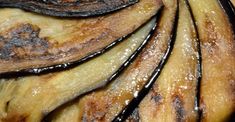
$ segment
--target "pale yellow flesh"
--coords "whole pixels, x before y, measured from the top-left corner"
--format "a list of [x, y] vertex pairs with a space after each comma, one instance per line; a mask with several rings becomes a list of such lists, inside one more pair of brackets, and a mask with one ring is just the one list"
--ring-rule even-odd
[[173, 50], [159, 77], [156, 81], [152, 89], [139, 105], [139, 110], [140, 118], [141, 122], [181, 122], [179, 121], [195, 122], [197, 119], [197, 113], [194, 103], [195, 103], [196, 91], [198, 72], [197, 73], [198, 67], [198, 57], [197, 40], [195, 28], [189, 11], [186, 5], [185, 0], [179, 0], [179, 16], [177, 32], [175, 43]]
[[200, 90], [200, 107], [202, 110], [202, 122], [219, 122], [226, 121], [231, 115], [235, 110], [235, 91], [234, 93], [235, 85], [235, 46], [234, 33], [230, 24], [228, 17], [224, 12], [219, 4], [217, 0], [189, 0], [190, 5], [192, 9], [197, 25], [198, 30], [201, 43], [202, 59], [202, 78]]
[[[16, 28], [20, 25], [30, 24], [39, 28], [39, 38], [44, 38], [49, 46], [45, 48], [46, 52], [39, 54], [35, 54], [30, 51], [23, 52], [29, 48], [22, 46], [22, 49], [18, 49], [7, 50], [14, 56], [9, 59], [0, 58], [0, 74], [1, 73], [16, 71], [24, 69], [45, 67], [70, 62], [77, 61], [83, 58], [104, 48], [109, 45], [113, 42], [135, 31], [139, 27], [143, 24], [147, 22], [151, 17], [155, 15], [162, 5], [161, 0], [141, 0], [134, 5], [129, 7], [113, 13], [97, 17], [85, 18], [58, 18], [36, 14], [29, 12], [23, 11], [19, 9], [0, 8], [0, 37], [9, 38], [9, 29]], [[3, 55], [0, 49], [0, 57]], [[35, 51], [36, 50], [41, 47], [36, 47]]]
[[58, 106], [71, 99], [84, 93], [100, 86], [104, 85], [106, 80], [119, 69], [122, 65], [144, 41], [147, 36], [154, 25], [155, 21], [153, 20], [146, 25], [130, 37], [119, 44], [107, 52], [100, 56], [82, 64], [72, 69], [55, 73], [50, 73], [45, 75], [37, 76], [20, 77], [16, 79], [0, 79], [0, 120], [5, 121], [18, 121], [23, 119], [29, 122], [36, 122], [41, 120], [44, 113], [50, 112]]
[[[137, 92], [143, 85], [146, 80], [142, 80], [147, 77], [148, 77], [153, 69], [158, 63], [164, 53], [161, 52], [162, 46], [166, 46], [167, 41], [170, 36], [168, 32], [165, 36], [165, 33], [161, 39], [166, 42], [162, 44], [160, 43], [155, 43], [153, 38], [149, 43], [142, 53], [135, 60], [119, 77], [106, 87], [84, 96], [80, 100], [76, 100], [72, 102], [72, 104], [66, 106], [54, 112], [51, 117], [52, 121], [58, 122], [69, 121], [73, 122], [82, 121], [84, 118], [88, 121], [96, 120], [94, 121], [112, 121], [117, 114], [126, 106], [125, 101], [132, 99], [135, 91]], [[148, 53], [152, 51], [156, 51], [158, 54], [157, 56], [151, 57]], [[156, 49], [147, 49], [152, 45], [157, 45], [161, 46]], [[145, 63], [151, 63], [153, 64], [152, 67], [149, 66]], [[95, 113], [106, 113], [101, 115]], [[161, 30], [166, 30], [169, 28], [165, 28]], [[147, 57], [144, 59], [142, 58]]]
[[232, 3], [235, 8], [235, 0], [230, 0]]
[[128, 103], [130, 101], [137, 95], [139, 90], [141, 90], [150, 77], [153, 71], [158, 65], [163, 56], [166, 52], [168, 43], [170, 39], [172, 30], [173, 28], [176, 11], [176, 1], [169, 0], [165, 0], [166, 7], [163, 11], [162, 16], [159, 23], [158, 23], [156, 32], [155, 32], [153, 37], [148, 44], [144, 49], [134, 61], [119, 77], [106, 87], [84, 96], [80, 99], [72, 102], [72, 104], [67, 105], [56, 111], [52, 114], [51, 118], [53, 122], [63, 122], [67, 121], [74, 122], [79, 122], [84, 120], [91, 121], [93, 120], [98, 121], [104, 121], [108, 122], [113, 120], [117, 114], [119, 114], [122, 110]]

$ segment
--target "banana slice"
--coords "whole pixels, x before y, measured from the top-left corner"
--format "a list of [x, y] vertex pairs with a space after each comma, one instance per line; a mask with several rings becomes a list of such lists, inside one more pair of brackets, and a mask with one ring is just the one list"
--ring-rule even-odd
[[182, 122], [180, 121], [196, 122], [198, 119], [198, 112], [195, 108], [198, 106], [194, 103], [198, 100], [196, 99], [198, 79], [200, 77], [199, 62], [199, 43], [197, 37], [196, 31], [194, 25], [190, 12], [186, 4], [185, 0], [179, 0], [179, 17], [177, 30], [175, 44], [171, 54], [160, 75], [156, 81], [148, 95], [144, 98], [139, 107], [139, 112], [140, 120], [144, 122]]
[[17, 71], [25, 69], [40, 68], [83, 60], [103, 52], [108, 47], [112, 46], [113, 44], [129, 34], [132, 33], [143, 24], [147, 22], [151, 17], [155, 15], [162, 5], [161, 0], [141, 0], [141, 1], [128, 9], [124, 9], [115, 13], [100, 17], [90, 18], [73, 18], [69, 19], [44, 16], [23, 11], [18, 9], [0, 8], [0, 69], [0, 73]]
[[19, 8], [43, 14], [52, 16], [67, 17], [85, 17], [90, 16], [99, 15], [107, 13], [126, 7], [135, 3], [139, 1], [137, 0], [0, 0], [0, 7], [12, 7]]
[[208, 1], [200, 0], [190, 0], [189, 2], [193, 12], [197, 25], [199, 36], [201, 42], [202, 60], [202, 79], [200, 89], [200, 107], [202, 110], [202, 122], [212, 121], [215, 122], [225, 121], [230, 118], [235, 111], [235, 58], [235, 42], [234, 33], [228, 17], [220, 5], [217, 0], [206, 0]]
[[27, 76], [9, 79], [0, 78], [0, 121], [13, 122], [17, 121], [36, 122], [41, 121], [42, 117], [50, 112], [60, 105], [73, 99], [78, 96], [94, 89], [100, 87], [104, 85], [115, 77], [132, 59], [141, 49], [147, 40], [144, 40], [148, 37], [151, 30], [155, 26], [155, 21], [153, 20], [146, 25], [130, 37], [108, 51], [102, 55], [73, 68], [58, 72], [39, 75]]

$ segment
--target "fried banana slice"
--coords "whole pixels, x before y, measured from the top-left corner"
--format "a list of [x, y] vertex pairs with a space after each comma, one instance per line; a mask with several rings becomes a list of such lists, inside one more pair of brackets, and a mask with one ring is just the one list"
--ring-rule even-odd
[[0, 7], [12, 7], [19, 8], [38, 13], [52, 16], [67, 17], [84, 17], [97, 15], [101, 15], [107, 13], [126, 7], [135, 3], [139, 1], [137, 0], [0, 0]]
[[133, 99], [138, 96], [138, 92], [142, 89], [147, 82], [155, 68], [162, 62], [165, 61], [165, 55], [169, 54], [168, 50], [172, 41], [171, 37], [172, 35], [175, 20], [176, 10], [177, 6], [176, 1], [169, 0], [165, 0], [165, 6], [158, 21], [156, 29], [153, 36], [144, 49], [126, 70], [110, 84], [106, 87], [93, 92], [82, 97], [62, 107], [54, 112], [48, 117], [50, 121], [55, 122], [59, 122], [68, 121], [72, 122], [87, 121], [106, 121], [108, 122], [113, 120], [129, 103]]
[[111, 46], [115, 42], [126, 36], [134, 31], [149, 20], [153, 16], [155, 15], [162, 5], [161, 0], [141, 0], [140, 2], [126, 9], [124, 9], [115, 13], [99, 17], [92, 18], [74, 19], [56, 18], [35, 14], [17, 9], [1, 8], [0, 13], [0, 73], [19, 71], [24, 69], [41, 68], [66, 63], [79, 61], [94, 54], [105, 52], [103, 50]]
[[202, 79], [200, 89], [200, 107], [202, 111], [202, 115], [201, 120], [203, 122], [220, 122], [225, 121], [230, 118], [235, 111], [235, 38], [231, 23], [229, 22], [229, 18], [218, 2], [217, 0], [206, 0], [208, 1], [200, 0], [189, 0], [190, 5], [192, 9], [193, 14], [196, 21], [200, 40], [201, 44], [202, 58]]
[[30, 76], [25, 76], [14, 78], [8, 79], [0, 78], [0, 121], [7, 122], [17, 122], [21, 121], [32, 122], [37, 122], [41, 121], [43, 116], [47, 114], [62, 104], [71, 100], [78, 96], [94, 89], [100, 87], [104, 85], [115, 77], [122, 69], [128, 65], [133, 58], [141, 49], [146, 42], [150, 32], [155, 25], [155, 21], [153, 20], [146, 25], [130, 37], [108, 51], [102, 55], [86, 62], [76, 67], [62, 71], [52, 73], [44, 74], [37, 76], [36, 75]]
[[160, 75], [153, 86], [149, 93], [143, 100], [139, 106], [139, 117], [142, 122], [181, 122], [185, 121], [190, 122], [196, 122], [198, 119], [198, 111], [194, 108], [198, 107], [195, 105], [197, 90], [198, 78], [200, 77], [199, 66], [199, 43], [197, 38], [197, 34], [195, 28], [190, 12], [185, 0], [179, 0], [179, 17], [177, 30], [175, 44], [171, 54]]

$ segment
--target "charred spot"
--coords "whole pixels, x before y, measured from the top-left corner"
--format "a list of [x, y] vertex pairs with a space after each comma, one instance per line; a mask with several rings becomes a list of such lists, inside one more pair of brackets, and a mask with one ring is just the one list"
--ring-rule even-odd
[[82, 117], [82, 121], [87, 122], [100, 121], [104, 121], [106, 113], [107, 110], [109, 106], [107, 104], [96, 101], [91, 100], [91, 101], [86, 102], [85, 106], [84, 104], [84, 109]]
[[7, 35], [0, 35], [0, 59], [8, 60], [16, 58], [17, 59], [21, 59], [27, 57], [34, 57], [45, 54], [47, 51], [49, 47], [49, 43], [48, 42], [45, 38], [40, 38], [39, 36], [40, 30], [41, 29], [36, 26], [34, 26], [30, 24], [23, 24], [16, 26], [7, 31], [8, 32]]
[[175, 109], [176, 115], [176, 121], [179, 122], [183, 122], [185, 118], [185, 111], [183, 106], [183, 102], [181, 98], [179, 96], [175, 96], [173, 100], [173, 105]]
[[155, 103], [160, 104], [163, 98], [159, 93], [155, 95], [152, 95], [151, 99], [155, 101]]
[[129, 122], [139, 122], [140, 120], [139, 112], [138, 108], [136, 108], [126, 121]]
[[152, 92], [151, 96], [151, 100], [155, 100], [153, 101], [158, 105], [162, 102], [163, 98], [161, 94], [159, 93], [158, 92], [158, 86], [156, 86], [158, 85], [154, 86], [151, 92]]

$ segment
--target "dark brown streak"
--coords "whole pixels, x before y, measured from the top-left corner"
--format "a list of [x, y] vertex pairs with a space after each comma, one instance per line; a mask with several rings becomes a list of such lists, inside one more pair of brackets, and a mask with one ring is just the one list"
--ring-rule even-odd
[[85, 108], [85, 110], [92, 110], [90, 111], [83, 111], [83, 113], [82, 120], [85, 121], [91, 120], [92, 121], [104, 121], [104, 118], [106, 114], [106, 112], [103, 112], [111, 105], [106, 104], [98, 103], [94, 101], [90, 100], [92, 101], [90, 101], [84, 106]]
[[185, 119], [185, 110], [183, 106], [183, 101], [182, 100], [179, 96], [175, 96], [172, 102], [173, 102], [173, 107], [175, 108], [176, 118], [176, 122], [183, 122]]
[[158, 94], [158, 89], [155, 89], [159, 87], [157, 86], [158, 84], [155, 85], [155, 83], [151, 91], [152, 92], [151, 95], [151, 100], [155, 100], [154, 101], [156, 104], [157, 105], [161, 104], [163, 99], [163, 97], [159, 92]]
[[154, 100], [156, 104], [160, 104], [161, 100], [162, 102], [163, 97], [159, 94], [156, 95], [151, 97], [151, 99], [153, 99]]

